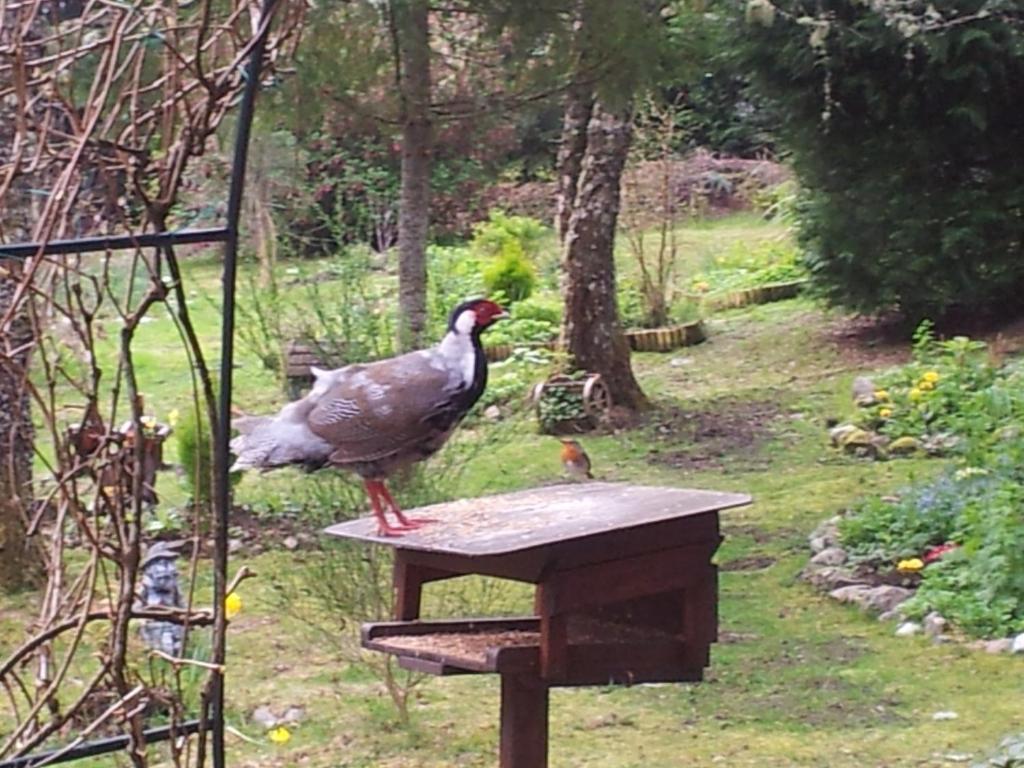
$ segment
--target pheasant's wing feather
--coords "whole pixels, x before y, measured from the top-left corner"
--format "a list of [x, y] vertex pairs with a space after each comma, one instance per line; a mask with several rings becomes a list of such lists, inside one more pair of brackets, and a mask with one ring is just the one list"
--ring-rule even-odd
[[332, 463], [340, 464], [376, 461], [427, 439], [438, 430], [431, 418], [444, 411], [458, 390], [458, 377], [443, 361], [429, 351], [413, 353], [379, 363], [366, 365], [336, 378], [321, 395], [307, 418], [312, 432], [336, 448], [331, 456]]

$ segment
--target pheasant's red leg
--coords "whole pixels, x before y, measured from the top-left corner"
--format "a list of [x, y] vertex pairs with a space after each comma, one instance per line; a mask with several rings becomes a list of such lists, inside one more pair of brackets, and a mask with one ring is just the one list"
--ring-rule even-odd
[[370, 501], [371, 506], [378, 523], [377, 535], [385, 537], [394, 536], [401, 536], [410, 529], [407, 527], [395, 527], [389, 524], [386, 518], [384, 510], [381, 503], [383, 482], [376, 480], [364, 480], [364, 486]]
[[380, 481], [380, 486], [379, 490], [382, 497], [396, 517], [399, 523], [404, 527], [408, 529], [415, 529], [430, 523], [437, 522], [437, 520], [432, 518], [411, 518], [404, 515], [388, 490], [384, 481]]

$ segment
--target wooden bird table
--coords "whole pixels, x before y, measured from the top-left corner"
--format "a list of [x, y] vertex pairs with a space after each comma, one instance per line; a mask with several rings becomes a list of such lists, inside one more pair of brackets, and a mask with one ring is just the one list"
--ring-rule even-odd
[[[545, 768], [548, 749], [548, 691], [550, 687], [700, 680], [717, 634], [717, 568], [710, 562], [720, 542], [718, 511], [750, 503], [750, 496], [731, 493], [597, 482], [559, 485], [409, 510], [409, 515], [435, 518], [437, 522], [398, 538], [378, 537], [375, 519], [363, 518], [329, 527], [326, 533], [394, 547], [395, 621], [365, 624], [361, 640], [365, 648], [395, 654], [401, 666], [440, 675], [495, 673], [501, 675], [500, 768]], [[421, 591], [426, 583], [469, 574], [501, 577], [536, 584], [534, 616], [510, 619], [420, 620]]]

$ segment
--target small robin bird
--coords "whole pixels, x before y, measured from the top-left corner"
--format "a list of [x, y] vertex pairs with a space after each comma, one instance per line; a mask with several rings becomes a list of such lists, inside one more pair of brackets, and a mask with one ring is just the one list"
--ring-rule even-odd
[[561, 439], [562, 446], [561, 451], [561, 460], [566, 471], [574, 480], [593, 479], [590, 459], [580, 443], [575, 440], [567, 439]]

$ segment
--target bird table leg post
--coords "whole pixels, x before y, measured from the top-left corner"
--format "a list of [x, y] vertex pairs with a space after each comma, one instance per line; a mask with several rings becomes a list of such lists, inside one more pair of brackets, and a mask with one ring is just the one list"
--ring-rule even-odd
[[393, 571], [394, 609], [394, 621], [413, 621], [420, 618], [420, 612], [423, 586], [427, 583], [456, 577], [460, 574], [426, 566], [410, 561], [407, 552], [399, 548], [395, 552]]
[[500, 755], [499, 768], [548, 768], [548, 718], [549, 700], [548, 687], [537, 677], [506, 674], [501, 676]]

